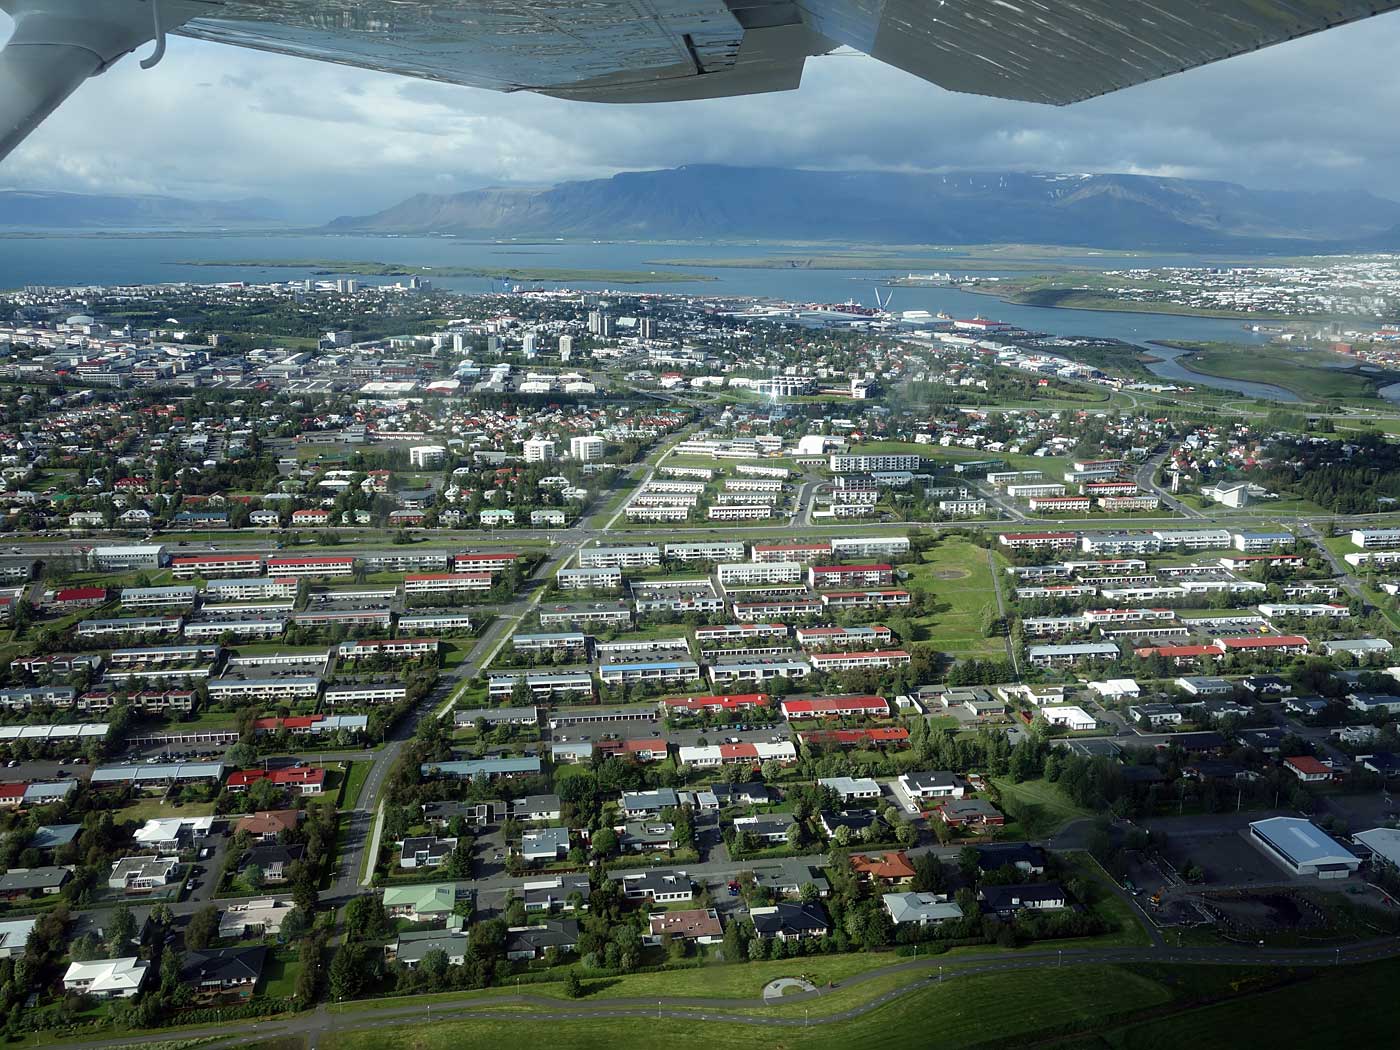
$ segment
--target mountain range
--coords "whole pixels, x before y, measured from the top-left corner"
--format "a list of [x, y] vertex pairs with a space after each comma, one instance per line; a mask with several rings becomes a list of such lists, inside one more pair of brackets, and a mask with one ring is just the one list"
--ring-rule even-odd
[[924, 174], [691, 165], [672, 169], [628, 172], [604, 179], [565, 182], [545, 188], [488, 188], [446, 195], [419, 194], [374, 215], [339, 217], [325, 228], [333, 232], [438, 233], [488, 237], [578, 237], [620, 239], [781, 240], [923, 244], [1025, 243], [1166, 250], [1265, 249], [1284, 251], [1351, 246], [1378, 248], [1400, 244], [1400, 203], [1359, 191], [1301, 192], [1251, 189], [1227, 182], [1134, 175], [1003, 173]]
[[278, 225], [282, 220], [279, 207], [273, 202], [261, 200], [203, 201], [156, 195], [88, 194], [28, 190], [0, 190], [0, 227], [30, 230], [96, 229], [204, 228], [220, 226]]

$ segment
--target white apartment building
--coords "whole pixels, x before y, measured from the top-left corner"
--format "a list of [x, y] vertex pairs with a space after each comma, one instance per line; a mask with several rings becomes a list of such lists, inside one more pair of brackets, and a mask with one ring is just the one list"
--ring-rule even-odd
[[580, 462], [594, 462], [602, 460], [605, 454], [606, 442], [601, 436], [593, 435], [571, 436], [569, 443], [569, 457]]
[[660, 551], [658, 547], [650, 545], [615, 547], [588, 547], [580, 549], [578, 553], [579, 568], [610, 568], [625, 569], [642, 568], [660, 564]]
[[771, 562], [767, 563], [742, 562], [738, 563], [724, 563], [717, 566], [717, 577], [721, 586], [727, 588], [775, 583], [797, 583], [802, 580], [803, 572], [801, 564], [796, 562]]

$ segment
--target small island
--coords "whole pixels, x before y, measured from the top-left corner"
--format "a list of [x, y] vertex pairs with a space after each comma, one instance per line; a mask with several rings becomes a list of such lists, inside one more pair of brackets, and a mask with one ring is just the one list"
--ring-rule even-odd
[[182, 260], [178, 265], [233, 268], [271, 268], [309, 270], [316, 276], [408, 277], [446, 278], [471, 277], [504, 279], [512, 281], [561, 283], [578, 282], [626, 284], [676, 283], [716, 280], [712, 275], [671, 271], [640, 271], [541, 267], [507, 268], [450, 265], [440, 266], [421, 266], [373, 261], [353, 261], [322, 259], [244, 259], [240, 260]]

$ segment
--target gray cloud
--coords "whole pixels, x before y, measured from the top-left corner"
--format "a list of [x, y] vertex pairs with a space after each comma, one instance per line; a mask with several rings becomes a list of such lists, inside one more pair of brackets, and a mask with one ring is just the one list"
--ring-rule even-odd
[[1392, 196], [1400, 149], [1391, 116], [1400, 106], [1400, 78], [1387, 72], [1400, 43], [1400, 15], [1385, 16], [1063, 109], [952, 94], [850, 52], [810, 61], [799, 93], [649, 106], [596, 106], [524, 94], [502, 95], [176, 39], [160, 68], [146, 73], [128, 59], [82, 90], [5, 163], [0, 182], [32, 188], [169, 193], [196, 197], [271, 196], [283, 199], [305, 222], [386, 205], [414, 192], [445, 192], [498, 183], [536, 184], [696, 162], [917, 170], [999, 169], [1133, 172], [1228, 179], [1259, 187], [1356, 188]]

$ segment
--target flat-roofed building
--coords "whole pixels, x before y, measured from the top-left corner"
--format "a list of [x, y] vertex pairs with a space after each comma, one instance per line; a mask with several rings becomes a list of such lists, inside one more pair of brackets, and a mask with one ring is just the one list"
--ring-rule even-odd
[[580, 549], [578, 553], [578, 563], [580, 568], [608, 568], [627, 569], [642, 568], [659, 565], [661, 556], [659, 548], [653, 545], [637, 545], [617, 547], [588, 547]]
[[560, 569], [556, 575], [556, 582], [561, 590], [619, 590], [623, 583], [622, 571], [617, 568], [599, 567], [597, 568], [572, 568]]
[[1359, 869], [1362, 860], [1309, 820], [1291, 817], [1275, 817], [1250, 823], [1250, 838], [1268, 855], [1287, 870], [1298, 876], [1315, 876], [1320, 879], [1343, 879]]

